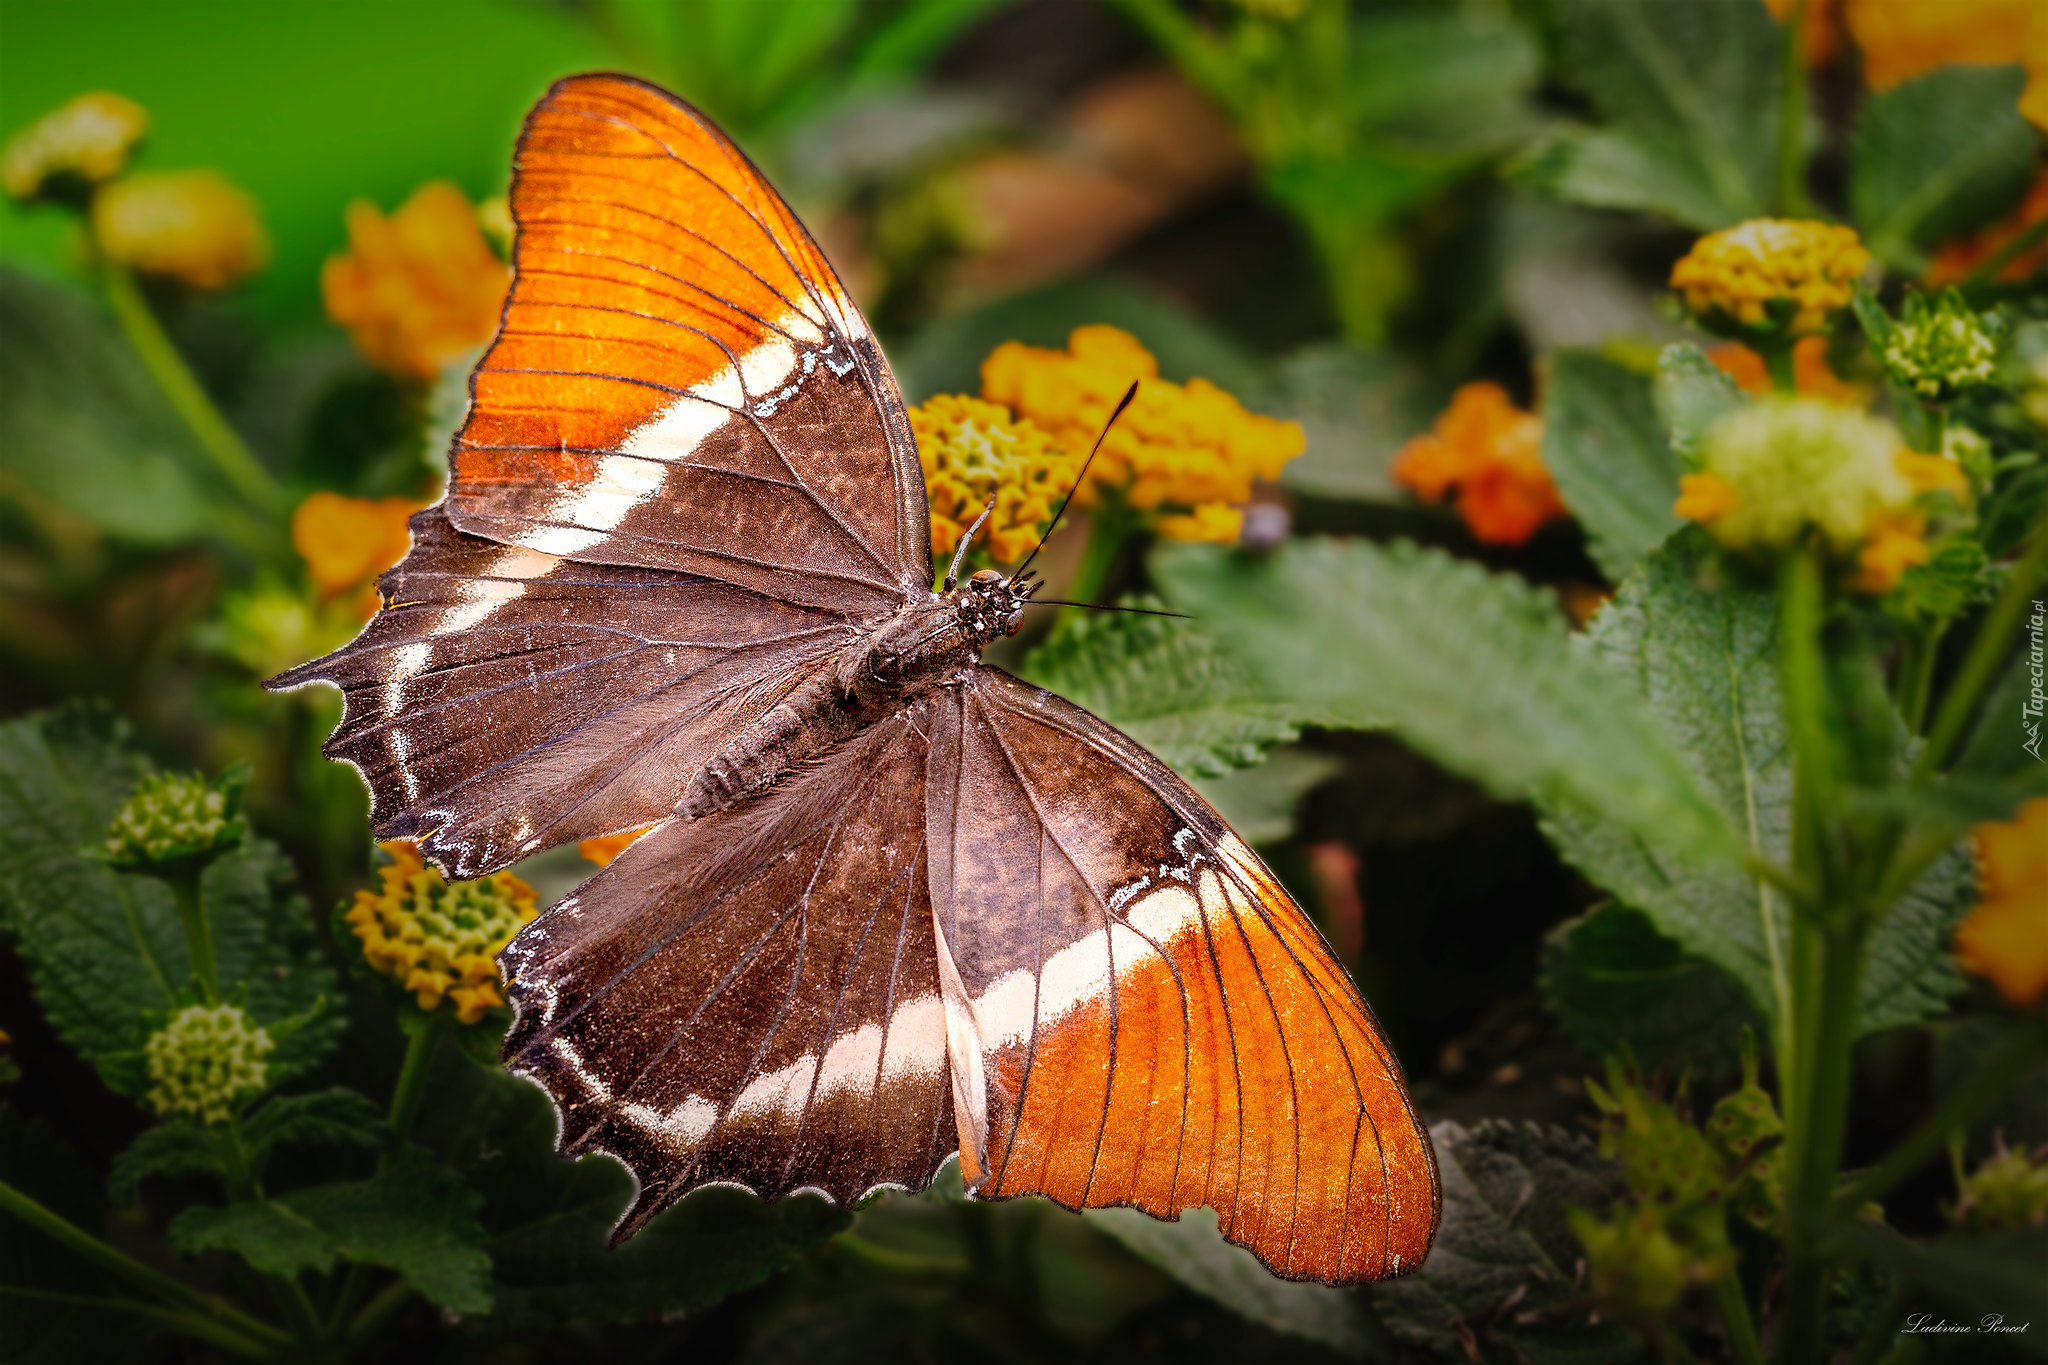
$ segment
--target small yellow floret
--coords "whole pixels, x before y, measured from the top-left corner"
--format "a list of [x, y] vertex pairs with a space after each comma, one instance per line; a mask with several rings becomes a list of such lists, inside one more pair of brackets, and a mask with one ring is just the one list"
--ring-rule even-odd
[[1930, 454], [1901, 450], [1896, 457], [1897, 467], [1911, 484], [1916, 494], [1947, 493], [1960, 505], [1968, 501], [1971, 491], [1967, 475], [1958, 460], [1946, 454]]
[[1673, 513], [1678, 517], [1703, 523], [1710, 522], [1724, 515], [1733, 508], [1737, 500], [1736, 490], [1728, 481], [1714, 474], [1687, 474], [1680, 477], [1681, 495], [1673, 507]]
[[107, 256], [143, 272], [175, 278], [200, 289], [218, 290], [260, 269], [270, 258], [270, 245], [252, 199], [218, 173], [208, 170], [138, 173], [108, 184], [94, 197], [91, 216], [95, 241]]
[[1955, 955], [1966, 970], [1987, 978], [2010, 1003], [2024, 1008], [2039, 1003], [2048, 992], [2048, 796], [2022, 804], [2013, 821], [1981, 824], [1974, 830], [1980, 900], [1958, 927], [1954, 943]]
[[120, 173], [133, 147], [147, 132], [149, 121], [146, 111], [133, 101], [112, 92], [96, 91], [80, 96], [51, 111], [9, 140], [0, 159], [0, 183], [9, 195], [22, 201], [35, 197], [52, 180], [66, 175], [94, 184]]
[[[1202, 378], [1180, 385], [1159, 378], [1156, 358], [1129, 333], [1104, 324], [1075, 328], [1064, 351], [1004, 342], [982, 365], [983, 398], [1007, 406], [1045, 431], [1056, 448], [1086, 454], [1133, 381], [1139, 387], [1130, 407], [1105, 437], [1077, 503], [1092, 506], [1100, 489], [1119, 488], [1129, 506], [1144, 511], [1170, 509], [1196, 515], [1204, 505], [1240, 505], [1249, 499], [1254, 482], [1277, 480], [1283, 467], [1306, 448], [1300, 424], [1251, 413], [1231, 394]], [[1211, 513], [1210, 528], [1222, 524]]]
[[954, 393], [935, 396], [910, 411], [930, 502], [932, 547], [935, 557], [948, 557], [993, 496], [997, 506], [980, 534], [990, 562], [1012, 565], [1027, 555], [1046, 528], [1078, 472], [1080, 460], [1054, 447], [1045, 431], [1027, 419], [1018, 419], [1002, 405]]
[[1241, 536], [1244, 518], [1243, 507], [1226, 504], [1213, 503], [1196, 506], [1189, 514], [1171, 514], [1158, 516], [1153, 523], [1159, 534], [1167, 539], [1188, 542], [1235, 544]]
[[1925, 539], [1926, 516], [1918, 510], [1880, 515], [1874, 519], [1867, 538], [1857, 552], [1857, 572], [1849, 585], [1856, 591], [1872, 595], [1883, 595], [1895, 588], [1908, 569], [1929, 562], [1932, 553]]
[[379, 870], [380, 889], [359, 891], [344, 918], [360, 941], [368, 965], [413, 992], [422, 1011], [432, 1011], [447, 999], [464, 1025], [478, 1022], [487, 1010], [504, 1005], [496, 956], [539, 913], [533, 888], [507, 871], [467, 882], [448, 883], [439, 871], [427, 866], [411, 841], [391, 841], [379, 845], [392, 861]]
[[1753, 331], [1782, 330], [1793, 335], [1823, 331], [1830, 314], [1850, 304], [1854, 284], [1868, 266], [1869, 256], [1852, 228], [1804, 220], [1755, 219], [1701, 238], [1673, 268], [1669, 283], [1681, 293], [1691, 311], [1707, 324]]

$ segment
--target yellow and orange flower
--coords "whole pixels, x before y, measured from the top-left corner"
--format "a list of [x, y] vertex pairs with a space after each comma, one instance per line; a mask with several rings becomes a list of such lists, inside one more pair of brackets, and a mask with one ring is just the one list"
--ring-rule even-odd
[[1254, 482], [1276, 480], [1284, 466], [1306, 448], [1300, 424], [1251, 413], [1230, 393], [1199, 377], [1180, 385], [1159, 378], [1157, 359], [1132, 335], [1112, 326], [1096, 324], [1075, 328], [1064, 351], [1005, 342], [982, 365], [983, 399], [1005, 406], [1045, 432], [1053, 449], [1085, 455], [1132, 383], [1139, 386], [1130, 408], [1105, 437], [1076, 504], [1092, 506], [1103, 489], [1119, 489], [1130, 508], [1161, 514], [1154, 524], [1165, 535], [1202, 539], [1220, 538], [1238, 519], [1225, 515], [1249, 500]]
[[77, 97], [49, 112], [10, 139], [0, 157], [0, 187], [17, 200], [28, 200], [43, 192], [50, 182], [68, 178], [94, 185], [121, 172], [135, 144], [146, 134], [149, 124], [147, 112], [133, 101], [112, 92], [94, 91]]
[[1869, 256], [1852, 228], [1808, 220], [1756, 219], [1701, 237], [1673, 269], [1669, 281], [1703, 325], [1737, 333], [1776, 330], [1792, 335], [1823, 331], [1832, 313], [1850, 304], [1855, 283], [1869, 264]]
[[91, 218], [94, 241], [106, 256], [142, 272], [174, 278], [199, 289], [218, 290], [262, 268], [270, 257], [270, 245], [250, 197], [213, 170], [137, 173], [104, 185], [92, 199]]
[[1974, 830], [1980, 901], [1957, 928], [1954, 949], [1963, 968], [1988, 979], [2010, 1003], [2026, 1008], [2040, 1003], [2048, 992], [2048, 796], [2022, 804], [2013, 821], [1984, 823]]
[[1845, 23], [1861, 54], [1865, 80], [1873, 90], [1884, 90], [1950, 63], [2025, 63], [2030, 77], [2019, 106], [2021, 113], [2037, 125], [2048, 128], [2048, 7], [2035, 0], [1845, 0]]
[[411, 840], [380, 843], [390, 862], [378, 870], [379, 889], [358, 891], [344, 919], [359, 940], [368, 966], [413, 992], [420, 1009], [431, 1012], [447, 1001], [463, 1024], [477, 1023], [487, 1010], [505, 1005], [496, 955], [539, 913], [535, 893], [527, 883], [507, 871], [471, 881], [449, 883], [438, 870], [427, 866]]
[[940, 560], [952, 554], [966, 531], [994, 498], [995, 508], [981, 535], [989, 562], [1012, 565], [1027, 555], [1044, 531], [1079, 471], [1080, 459], [1054, 448], [1045, 432], [1028, 419], [1016, 418], [1002, 405], [962, 395], [938, 395], [909, 410], [929, 498], [932, 552]]
[[446, 363], [487, 340], [496, 328], [510, 280], [509, 269], [488, 244], [470, 201], [454, 185], [435, 181], [424, 186], [388, 218], [368, 201], [357, 201], [348, 208], [349, 252], [329, 257], [322, 271], [322, 293], [329, 315], [349, 331], [358, 348], [377, 366], [401, 377], [430, 381]]
[[1486, 543], [1513, 545], [1525, 543], [1543, 524], [1569, 515], [1541, 458], [1542, 422], [1536, 415], [1517, 408], [1501, 385], [1483, 381], [1461, 386], [1430, 432], [1409, 439], [1390, 466], [1391, 476], [1429, 502], [1439, 502], [1455, 490], [1457, 510], [1476, 539]]
[[410, 546], [409, 519], [423, 504], [404, 498], [360, 499], [323, 491], [310, 494], [295, 510], [292, 521], [292, 543], [306, 563], [310, 578], [323, 602], [349, 590], [367, 589], [361, 613], [366, 620], [380, 605], [371, 581], [402, 558]]

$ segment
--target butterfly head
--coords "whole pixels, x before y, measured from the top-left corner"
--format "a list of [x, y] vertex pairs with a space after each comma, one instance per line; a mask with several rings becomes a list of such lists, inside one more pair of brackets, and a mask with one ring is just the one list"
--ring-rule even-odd
[[953, 595], [961, 627], [981, 646], [1000, 636], [1015, 635], [1025, 619], [1023, 609], [1038, 581], [1029, 577], [1014, 582], [993, 569], [982, 569], [973, 574]]

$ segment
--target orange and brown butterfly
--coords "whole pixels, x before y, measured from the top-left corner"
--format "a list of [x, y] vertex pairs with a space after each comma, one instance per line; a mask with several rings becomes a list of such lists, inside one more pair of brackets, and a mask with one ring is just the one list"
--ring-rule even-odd
[[522, 933], [501, 958], [516, 1015], [503, 1058], [555, 1097], [563, 1153], [611, 1152], [640, 1182], [617, 1239], [701, 1184], [735, 1182], [769, 1198], [809, 1188], [849, 1202], [885, 1185], [921, 1189], [953, 1154], [977, 1197], [1043, 1195], [1069, 1207], [1129, 1205], [1163, 1217], [1212, 1206], [1226, 1235], [1281, 1275], [1343, 1283], [1411, 1271], [1430, 1248], [1441, 1204], [1434, 1156], [1397, 1064], [1353, 984], [1299, 907], [1220, 817], [1168, 767], [1088, 712], [979, 661], [983, 646], [1017, 627], [1034, 580], [983, 573], [935, 594], [921, 468], [900, 393], [869, 328], [809, 234], [749, 160], [703, 114], [645, 82], [596, 74], [560, 81], [527, 117], [515, 160], [515, 278], [497, 338], [477, 368], [444, 502], [413, 517], [411, 552], [380, 582], [387, 606], [348, 647], [274, 681], [337, 683], [347, 708], [326, 752], [357, 767], [370, 787], [378, 837], [412, 837], [452, 877], [476, 877], [554, 845], [654, 827]]

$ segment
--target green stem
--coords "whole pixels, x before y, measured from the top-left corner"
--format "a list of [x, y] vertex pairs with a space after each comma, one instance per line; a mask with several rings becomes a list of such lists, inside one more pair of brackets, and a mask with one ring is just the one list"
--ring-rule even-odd
[[0, 1296], [22, 1298], [103, 1312], [127, 1313], [146, 1318], [165, 1328], [220, 1347], [236, 1354], [258, 1359], [267, 1359], [273, 1355], [273, 1348], [229, 1326], [189, 1311], [115, 1297], [80, 1295], [0, 1284]]
[[202, 1292], [146, 1266], [81, 1229], [5, 1182], [0, 1180], [0, 1210], [10, 1213], [103, 1269], [122, 1278], [144, 1290], [178, 1304], [209, 1321], [219, 1323], [272, 1347], [290, 1346], [292, 1339], [283, 1331], [249, 1315], [218, 1298]]
[[1807, 89], [1803, 44], [1806, 13], [1811, 0], [1797, 0], [1785, 18], [1781, 60], [1782, 83], [1777, 161], [1776, 208], [1781, 215], [1796, 217], [1807, 216], [1811, 210], [1805, 191], [1804, 139]]
[[1926, 743], [1914, 765], [1910, 781], [1923, 781], [1942, 768], [1967, 726], [1985, 689], [2012, 647], [2018, 623], [2031, 601], [2033, 591], [2048, 573], [2048, 513], [2034, 527], [2026, 549], [1986, 613], [1969, 650], [1939, 708]]
[[199, 383], [155, 316], [131, 271], [120, 263], [103, 257], [99, 263], [102, 282], [113, 310], [140, 359], [217, 468], [249, 503], [266, 510], [276, 507], [280, 498], [277, 486]]
[[1754, 1323], [1738, 1272], [1732, 1266], [1714, 1284], [1714, 1294], [1733, 1357], [1741, 1365], [1762, 1365], [1763, 1359]]
[[358, 1343], [370, 1336], [410, 1299], [412, 1291], [408, 1282], [402, 1279], [388, 1284], [361, 1309], [350, 1322], [348, 1336], [351, 1342]]
[[1074, 602], [1093, 603], [1101, 593], [1118, 565], [1125, 545], [1136, 526], [1136, 518], [1124, 502], [1120, 493], [1105, 489], [1099, 491], [1099, 502], [1090, 512], [1090, 529], [1088, 541], [1074, 576], [1064, 596]]
[[1936, 1156], [1952, 1135], [1963, 1131], [1977, 1115], [1996, 1101], [2025, 1072], [2048, 1055], [2048, 1022], [2032, 1017], [2023, 1019], [1971, 1076], [1951, 1090], [1930, 1115], [1874, 1166], [1862, 1171], [1841, 1186], [1834, 1199], [1837, 1212], [1849, 1216], [1864, 1203], [1881, 1198]]
[[1963, 288], [1967, 290], [1993, 282], [2001, 271], [2017, 257], [2036, 246], [2048, 235], [2048, 216], [2027, 225], [2027, 226], [1978, 265], [1963, 282]]
[[1793, 343], [1787, 338], [1775, 338], [1768, 341], [1758, 340], [1751, 343], [1764, 362], [1775, 392], [1787, 395], [1796, 395], [1798, 391]]
[[447, 1027], [448, 1011], [437, 1009], [411, 1035], [394, 1090], [388, 1118], [390, 1142], [385, 1159], [402, 1150], [408, 1139], [422, 1102], [435, 1050]]
[[1926, 716], [1941, 639], [1946, 629], [1947, 622], [1934, 621], [1908, 635], [1900, 665], [1898, 684], [1899, 710], [1911, 734], [1918, 735], [1925, 731]]
[[204, 1004], [211, 1006], [219, 1003], [219, 994], [216, 959], [202, 885], [203, 869], [195, 865], [185, 865], [161, 874], [171, 892], [178, 911], [192, 970], [199, 981]]

